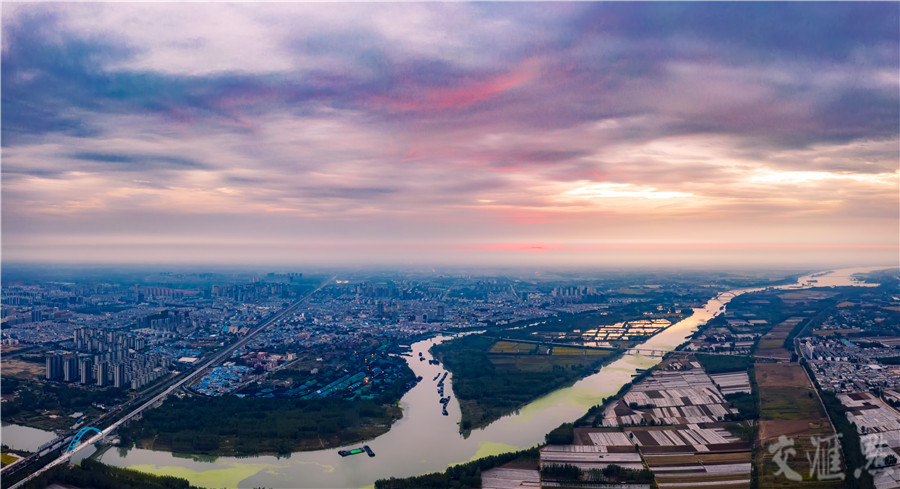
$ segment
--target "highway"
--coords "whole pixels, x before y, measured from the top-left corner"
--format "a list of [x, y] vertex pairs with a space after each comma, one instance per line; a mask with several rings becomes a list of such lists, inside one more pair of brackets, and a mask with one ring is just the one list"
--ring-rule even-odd
[[[16, 489], [43, 472], [55, 466], [66, 462], [82, 449], [100, 440], [126, 422], [157, 403], [161, 403], [170, 393], [203, 374], [210, 368], [230, 357], [232, 353], [248, 344], [254, 337], [273, 324], [290, 316], [303, 302], [330, 283], [337, 277], [331, 277], [318, 287], [295, 301], [286, 308], [264, 320], [256, 327], [240, 339], [216, 352], [187, 374], [179, 379], [173, 379], [171, 384], [160, 393], [143, 402], [140, 406], [120, 418], [88, 440], [84, 440], [70, 452], [64, 453], [62, 455], [10, 487], [10, 489]], [[34, 463], [40, 456], [68, 444], [78, 431], [74, 430], [51, 442], [51, 446], [39, 451], [16, 465], [20, 466], [20, 470]], [[112, 413], [108, 413], [83, 426], [100, 426]]]

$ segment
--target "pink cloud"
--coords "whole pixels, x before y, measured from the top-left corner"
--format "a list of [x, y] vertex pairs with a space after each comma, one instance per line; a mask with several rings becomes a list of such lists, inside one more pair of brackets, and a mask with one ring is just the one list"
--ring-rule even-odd
[[843, 244], [774, 244], [752, 243], [622, 243], [579, 245], [574, 246], [556, 243], [543, 243], [537, 244], [525, 242], [523, 243], [488, 243], [463, 245], [458, 249], [464, 251], [479, 250], [483, 251], [516, 252], [589, 252], [620, 250], [630, 251], [647, 250], [665, 251], [670, 250], [763, 250], [767, 249], [784, 250], [800, 250], [807, 249], [811, 250], [828, 249], [883, 250], [900, 249], [899, 245]]
[[464, 109], [477, 103], [493, 99], [507, 91], [523, 85], [534, 78], [538, 74], [539, 62], [533, 58], [524, 61], [509, 72], [492, 77], [486, 80], [469, 82], [458, 87], [447, 88], [443, 87], [435, 87], [420, 89], [420, 96], [401, 97], [393, 96], [385, 97], [381, 96], [373, 97], [373, 101], [376, 106], [395, 111]]

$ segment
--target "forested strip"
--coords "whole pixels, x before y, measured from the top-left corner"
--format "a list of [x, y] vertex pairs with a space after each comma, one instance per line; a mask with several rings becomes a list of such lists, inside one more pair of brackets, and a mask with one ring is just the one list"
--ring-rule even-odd
[[247, 455], [265, 453], [287, 454], [294, 451], [324, 448], [369, 438], [386, 431], [392, 422], [401, 416], [399, 408], [369, 400], [316, 399], [308, 400], [265, 398], [238, 398], [231, 396], [216, 397], [197, 397], [167, 400], [161, 407], [146, 411], [141, 420], [135, 421], [118, 430], [126, 447], [138, 441], [143, 446], [183, 453], [221, 455]]
[[453, 466], [444, 471], [407, 478], [400, 478], [380, 479], [375, 482], [375, 489], [450, 489], [473, 488], [481, 487], [481, 472], [505, 464], [514, 460], [533, 460], [536, 465], [539, 458], [539, 447], [526, 450], [485, 457], [466, 463]]
[[66, 465], [59, 465], [43, 473], [23, 486], [23, 489], [43, 489], [53, 483], [70, 485], [83, 488], [106, 489], [200, 489], [195, 486], [190, 485], [187, 480], [171, 476], [158, 476], [127, 469], [110, 466], [85, 458], [79, 465], [70, 466]]

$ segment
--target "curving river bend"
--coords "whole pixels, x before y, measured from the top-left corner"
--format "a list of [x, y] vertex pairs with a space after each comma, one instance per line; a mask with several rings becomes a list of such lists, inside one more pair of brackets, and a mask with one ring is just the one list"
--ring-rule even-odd
[[[417, 475], [442, 470], [451, 465], [487, 455], [531, 447], [543, 440], [544, 434], [562, 423], [575, 420], [603, 398], [617, 392], [637, 371], [658, 364], [659, 358], [638, 354], [628, 354], [569, 387], [560, 389], [534, 401], [515, 414], [507, 416], [465, 438], [458, 433], [459, 407], [454, 396], [448, 406], [449, 416], [442, 416], [434, 376], [444, 368], [416, 360], [420, 351], [429, 359], [428, 348], [447, 337], [437, 337], [414, 344], [409, 366], [424, 379], [401, 399], [404, 416], [385, 434], [367, 442], [377, 455], [373, 458], [358, 455], [344, 458], [337, 454], [338, 448], [309, 452], [297, 452], [286, 458], [263, 456], [242, 458], [221, 457], [212, 462], [174, 456], [170, 453], [139, 449], [123, 450], [110, 449], [101, 456], [101, 462], [162, 475], [172, 475], [188, 479], [192, 484], [207, 487], [350, 488], [371, 486], [376, 479]], [[761, 289], [749, 288], [724, 292], [711, 299], [701, 308], [694, 309], [693, 315], [664, 330], [642, 344], [641, 348], [670, 351], [686, 340], [696, 329], [714, 316], [736, 295]], [[810, 283], [811, 276], [801, 277], [796, 284], [777, 287], [783, 289], [830, 286], [863, 285], [850, 278], [854, 274], [888, 267], [870, 267], [838, 270], [815, 278], [816, 283]], [[448, 376], [446, 392], [451, 393], [452, 376]]]

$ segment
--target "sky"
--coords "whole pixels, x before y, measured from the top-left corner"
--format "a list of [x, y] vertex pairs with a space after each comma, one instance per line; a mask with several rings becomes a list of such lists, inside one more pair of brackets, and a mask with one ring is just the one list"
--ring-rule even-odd
[[612, 266], [762, 265], [783, 266], [897, 264], [900, 236], [900, 2], [701, 3], [2, 3], [2, 164], [2, 260], [7, 263], [362, 264], [431, 264]]

